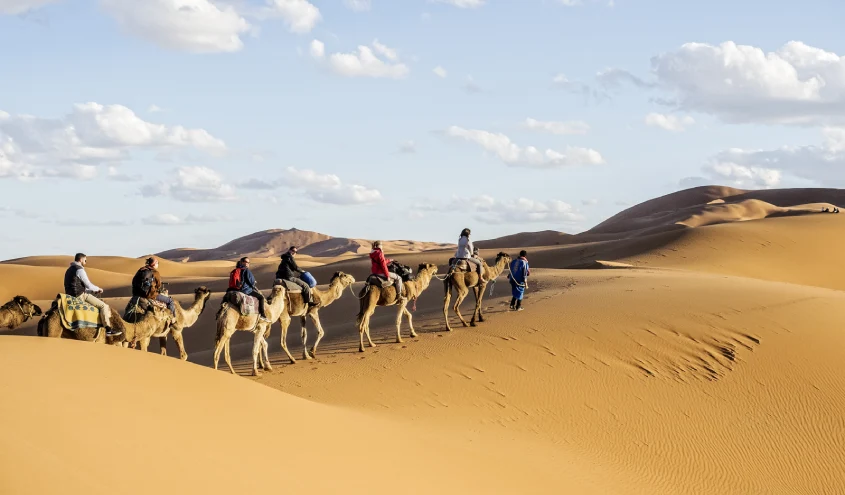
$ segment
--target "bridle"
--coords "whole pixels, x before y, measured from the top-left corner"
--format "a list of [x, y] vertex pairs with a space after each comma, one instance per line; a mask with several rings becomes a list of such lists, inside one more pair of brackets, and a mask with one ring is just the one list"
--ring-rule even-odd
[[21, 305], [18, 301], [15, 301], [16, 304], [21, 312], [25, 318], [25, 321], [32, 318], [33, 317], [35, 312], [34, 307], [32, 309], [30, 313], [26, 313]]

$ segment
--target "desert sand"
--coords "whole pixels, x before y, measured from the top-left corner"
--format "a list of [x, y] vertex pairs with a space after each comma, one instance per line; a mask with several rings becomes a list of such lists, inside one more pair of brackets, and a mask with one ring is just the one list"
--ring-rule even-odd
[[[274, 370], [254, 379], [209, 369], [216, 313], [230, 261], [162, 262], [160, 272], [184, 305], [197, 285], [208, 285], [215, 293], [198, 323], [184, 332], [190, 362], [155, 354], [85, 343], [35, 338], [33, 321], [0, 337], [1, 422], [12, 426], [0, 441], [1, 493], [174, 493], [195, 492], [226, 493], [297, 488], [322, 493], [562, 493], [662, 494], [845, 493], [845, 331], [845, 268], [835, 248], [845, 239], [845, 216], [818, 213], [822, 207], [843, 203], [837, 190], [744, 191], [712, 187], [686, 191], [638, 205], [583, 234], [544, 233], [553, 242], [528, 248], [533, 271], [523, 313], [506, 312], [510, 291], [503, 276], [485, 299], [488, 320], [476, 327], [442, 331], [442, 284], [435, 281], [419, 300], [413, 321], [421, 337], [395, 345], [395, 308], [379, 308], [372, 322], [377, 348], [357, 353], [357, 299], [348, 293], [320, 314], [327, 333], [315, 360], [288, 365], [280, 350], [278, 323], [273, 327], [270, 352]], [[21, 292], [45, 307], [59, 289], [67, 258], [37, 257], [0, 263], [2, 302]], [[89, 272], [93, 282], [107, 288], [107, 301], [122, 312], [131, 276], [142, 259], [90, 257]], [[305, 258], [321, 283], [340, 270], [362, 281], [370, 267], [365, 257]], [[396, 255], [405, 264], [438, 263], [443, 273], [452, 249], [414, 252]], [[235, 334], [233, 352], [239, 373], [247, 375], [252, 336]], [[490, 261], [500, 249], [514, 254], [518, 235], [486, 243], [482, 253]], [[267, 257], [255, 269], [262, 287], [269, 288], [277, 258]], [[301, 338], [292, 330], [288, 342], [295, 357], [302, 356]]]

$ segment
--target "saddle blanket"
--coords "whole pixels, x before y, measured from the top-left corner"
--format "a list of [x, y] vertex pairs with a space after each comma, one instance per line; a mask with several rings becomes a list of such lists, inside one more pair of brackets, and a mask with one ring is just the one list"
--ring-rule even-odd
[[394, 283], [392, 280], [386, 279], [374, 274], [370, 274], [366, 280], [366, 284], [376, 286], [382, 288], [392, 287]]
[[58, 310], [63, 327], [73, 331], [85, 328], [96, 328], [100, 326], [99, 321], [99, 309], [91, 305], [79, 298], [71, 296], [67, 294], [58, 294], [59, 304]]
[[257, 298], [244, 294], [239, 291], [227, 291], [225, 300], [230, 304], [235, 305], [244, 316], [258, 313], [259, 306], [259, 302]]

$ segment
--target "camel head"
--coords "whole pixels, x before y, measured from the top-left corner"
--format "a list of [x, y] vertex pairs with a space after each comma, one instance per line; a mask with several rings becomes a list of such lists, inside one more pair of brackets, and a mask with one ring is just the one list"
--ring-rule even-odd
[[27, 297], [18, 295], [13, 298], [14, 303], [13, 307], [18, 307], [24, 316], [24, 321], [26, 321], [34, 316], [38, 316], [42, 315], [42, 311], [39, 306], [32, 303]]
[[342, 272], [338, 271], [331, 277], [330, 285], [335, 285], [333, 284], [338, 283], [344, 288], [353, 284], [356, 281], [352, 275]]
[[429, 263], [421, 263], [418, 265], [418, 269], [417, 274], [423, 273], [424, 272], [428, 272], [432, 275], [436, 274], [437, 272], [437, 265]]
[[211, 295], [211, 291], [206, 287], [202, 286], [197, 288], [194, 292], [197, 299], [203, 299], [203, 298], [207, 299]]
[[503, 252], [499, 252], [496, 257], [496, 264], [497, 264], [501, 261], [499, 260], [504, 260], [504, 264], [508, 264], [511, 262], [511, 258], [508, 254]]

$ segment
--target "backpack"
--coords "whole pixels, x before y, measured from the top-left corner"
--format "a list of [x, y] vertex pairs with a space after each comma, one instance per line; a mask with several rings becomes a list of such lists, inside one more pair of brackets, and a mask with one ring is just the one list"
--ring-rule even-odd
[[243, 269], [239, 267], [233, 270], [230, 275], [228, 289], [239, 290], [243, 289], [244, 281], [242, 271]]
[[391, 261], [388, 266], [388, 271], [395, 273], [400, 276], [403, 282], [412, 281], [413, 279], [413, 272], [411, 268], [405, 265], [403, 265], [395, 261]]
[[139, 276], [133, 282], [136, 286], [136, 290], [145, 297], [149, 295], [154, 283], [154, 274], [152, 269], [146, 268], [140, 271]]

